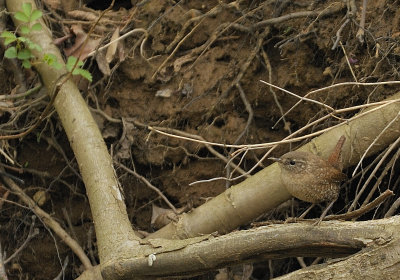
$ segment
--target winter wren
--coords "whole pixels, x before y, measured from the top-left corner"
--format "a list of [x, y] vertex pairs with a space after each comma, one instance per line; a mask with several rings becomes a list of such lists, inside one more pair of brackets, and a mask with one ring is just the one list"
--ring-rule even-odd
[[340, 160], [341, 150], [346, 138], [341, 136], [334, 150], [331, 154], [328, 160], [323, 159], [309, 152], [295, 151], [284, 154], [281, 158], [270, 158], [278, 162], [281, 169], [281, 178], [289, 193], [298, 199], [315, 204], [326, 201], [331, 203], [325, 210], [318, 223], [322, 220], [335, 201], [337, 200], [339, 194], [341, 182], [348, 178], [341, 171], [341, 164]]

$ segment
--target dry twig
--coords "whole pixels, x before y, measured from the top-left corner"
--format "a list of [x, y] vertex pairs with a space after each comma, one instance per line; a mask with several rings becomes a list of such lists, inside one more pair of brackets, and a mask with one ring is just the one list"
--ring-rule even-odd
[[148, 187], [157, 193], [169, 207], [173, 210], [175, 214], [179, 214], [177, 210], [174, 206], [168, 199], [158, 188], [154, 186], [144, 177], [139, 174], [135, 171], [130, 169], [124, 165], [118, 162], [116, 162], [117, 165], [129, 173], [133, 175], [140, 180]]

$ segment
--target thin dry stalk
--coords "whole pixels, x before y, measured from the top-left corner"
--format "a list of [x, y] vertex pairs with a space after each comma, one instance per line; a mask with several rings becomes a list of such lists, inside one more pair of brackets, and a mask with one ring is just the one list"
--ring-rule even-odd
[[400, 111], [399, 114], [390, 122], [385, 127], [380, 133], [380, 134], [376, 136], [373, 142], [371, 143], [363, 154], [359, 162], [354, 170], [352, 174], [352, 176], [354, 176], [368, 152], [376, 143], [379, 139], [381, 137], [382, 137], [387, 130], [397, 119], [400, 115]]
[[157, 193], [164, 201], [174, 212], [175, 214], [179, 214], [177, 210], [174, 206], [168, 199], [158, 188], [154, 186], [145, 178], [133, 170], [130, 169], [124, 165], [120, 163], [116, 162], [117, 165], [129, 173], [133, 175], [140, 180], [148, 187]]
[[[360, 190], [357, 194], [351, 205], [348, 210], [349, 211], [355, 209], [357, 203], [363, 193], [366, 189], [368, 185], [375, 176], [376, 173], [385, 160], [390, 154], [397, 146], [400, 142], [400, 138], [398, 138], [394, 143], [390, 145], [390, 146], [385, 152], [380, 160], [375, 167], [366, 181]], [[374, 192], [379, 184], [375, 184], [375, 185], [371, 190], [371, 192]]]

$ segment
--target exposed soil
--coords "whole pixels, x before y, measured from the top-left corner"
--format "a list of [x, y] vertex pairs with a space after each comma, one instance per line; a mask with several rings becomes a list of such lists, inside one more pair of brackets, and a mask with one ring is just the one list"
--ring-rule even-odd
[[[125, 33], [135, 28], [147, 28], [149, 35], [140, 52], [143, 33], [139, 32], [123, 40], [123, 54], [115, 54], [111, 76], [107, 77], [99, 70], [95, 61], [85, 64], [94, 76], [93, 86], [82, 86], [82, 92], [91, 107], [98, 108], [114, 119], [124, 119], [123, 123], [110, 121], [101, 114], [93, 113], [115, 160], [135, 170], [165, 194], [176, 207], [196, 207], [225, 190], [227, 183], [223, 179], [188, 186], [191, 182], [226, 176], [226, 163], [218, 158], [203, 144], [171, 137], [150, 131], [147, 126], [168, 128], [199, 136], [210, 142], [226, 144], [260, 143], [280, 140], [303, 126], [327, 113], [327, 109], [315, 103], [303, 102], [276, 124], [280, 117], [297, 102], [298, 98], [276, 89], [271, 89], [259, 80], [264, 80], [301, 96], [312, 90], [343, 82], [355, 81], [368, 82], [399, 80], [400, 59], [399, 28], [399, 1], [370, 1], [367, 8], [364, 43], [360, 43], [356, 35], [361, 14], [362, 1], [356, 1], [358, 12], [352, 16], [348, 15], [347, 7], [340, 1], [243, 1], [236, 5], [213, 1], [148, 1], [123, 1], [108, 14], [114, 23], [99, 23], [104, 28], [94, 33], [108, 40], [117, 26]], [[93, 262], [97, 261], [96, 243], [89, 205], [74, 157], [55, 113], [35, 131], [25, 138], [2, 143], [2, 147], [15, 161], [14, 165], [2, 157], [0, 161], [25, 172], [6, 171], [25, 180], [24, 190], [32, 196], [40, 190], [46, 191], [46, 199], [42, 208], [53, 216], [80, 244], [91, 257]], [[20, 254], [5, 266], [10, 279], [51, 279], [59, 274], [68, 256], [63, 279], [74, 279], [83, 271], [80, 262], [60, 240], [36, 220], [35, 225], [40, 231]], [[129, 215], [134, 229], [149, 232], [156, 230], [151, 224], [152, 204], [164, 208], [169, 208], [158, 195], [137, 178], [116, 167], [125, 195]], [[7, 198], [17, 204], [4, 203], [1, 210], [1, 249], [9, 256], [26, 241], [32, 222], [32, 212], [23, 206], [16, 196], [12, 194]], [[335, 108], [342, 108], [384, 99], [398, 90], [396, 86], [371, 87], [341, 86], [308, 96]], [[297, 261], [293, 259], [254, 265], [253, 279], [266, 279], [284, 274], [299, 268]], [[270, 25], [257, 26], [261, 21], [303, 11], [322, 11], [333, 8], [331, 14], [292, 18]], [[246, 155], [240, 163], [241, 169], [248, 170], [264, 155], [266, 150], [254, 150]], [[29, 113], [23, 113], [13, 128], [17, 130], [31, 122], [43, 108], [37, 106]], [[16, 87], [11, 71], [2, 67], [0, 85], [7, 92]], [[54, 19], [56, 13], [66, 19], [81, 20], [66, 14], [65, 7], [52, 8], [46, 3], [50, 19]], [[333, 213], [342, 210], [353, 189], [350, 185], [342, 201], [333, 208]], [[309, 132], [334, 125], [339, 120], [332, 118], [308, 130]], [[14, 111], [0, 109], [1, 124], [9, 122]], [[63, 30], [58, 22], [51, 21], [55, 38], [63, 36]], [[269, 217], [275, 219], [293, 215], [288, 207]], [[279, 146], [274, 152], [277, 157], [298, 145]], [[223, 147], [213, 147], [228, 159], [231, 150]], [[38, 80], [32, 72], [25, 72], [31, 84]], [[214, 279], [215, 273], [210, 273], [197, 279]], [[335, 44], [338, 30], [342, 27], [340, 43]], [[309, 204], [300, 202], [299, 213]], [[339, 116], [345, 118], [357, 112], [353, 111]], [[253, 173], [270, 163], [266, 160]], [[388, 188], [387, 180], [383, 180], [382, 189]], [[178, 33], [184, 35], [172, 45]], [[89, 3], [93, 9], [105, 9]], [[89, 25], [83, 25], [83, 29], [88, 33]], [[62, 48], [72, 45], [68, 40]], [[0, 133], [10, 133], [10, 127]], [[71, 26], [71, 22], [64, 22], [65, 26]], [[239, 164], [240, 158], [233, 161]]]

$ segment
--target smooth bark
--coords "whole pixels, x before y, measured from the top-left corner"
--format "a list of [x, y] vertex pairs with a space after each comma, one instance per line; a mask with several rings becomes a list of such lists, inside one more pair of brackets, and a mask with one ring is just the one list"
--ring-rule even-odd
[[[248, 223], [262, 214], [276, 207], [291, 197], [282, 182], [280, 176], [280, 170], [276, 162], [241, 183], [232, 187], [211, 200], [190, 212], [181, 216], [178, 222], [173, 222], [156, 232], [151, 234], [149, 238], [185, 238], [215, 232], [222, 234], [233, 230], [239, 226]], [[313, 139], [298, 150], [310, 151], [327, 159], [341, 135], [345, 135], [347, 139], [343, 146], [342, 159], [344, 168], [354, 165], [358, 162], [366, 149], [374, 142], [376, 137], [385, 129], [391, 121], [395, 120], [386, 130], [386, 131], [369, 150], [367, 155], [374, 155], [395, 141], [400, 135], [400, 120], [399, 116], [400, 106], [400, 92], [388, 99], [388, 105], [372, 108], [359, 114], [357, 118], [341, 125]]]
[[[302, 223], [271, 225], [258, 228], [230, 233], [219, 237], [207, 236], [201, 242], [190, 244], [181, 248], [175, 246], [175, 250], [166, 251], [159, 253], [161, 249], [157, 244], [166, 244], [164, 240], [149, 240], [154, 249], [147, 252], [146, 256], [126, 258], [120, 258], [111, 262], [102, 264], [102, 272], [105, 279], [133, 279], [132, 274], [136, 277], [159, 276], [188, 276], [234, 264], [252, 261], [300, 256], [332, 258], [344, 257], [356, 253], [362, 249], [360, 256], [367, 256], [368, 252], [379, 252], [380, 248], [385, 251], [388, 245], [395, 250], [390, 254], [391, 259], [385, 262], [398, 265], [400, 258], [394, 253], [399, 251], [399, 234], [400, 217], [393, 218], [360, 222], [344, 222], [338, 221], [324, 222], [319, 226], [314, 226], [310, 223]], [[155, 258], [149, 266], [149, 254], [153, 254]], [[376, 253], [371, 262], [376, 261], [380, 254]], [[336, 265], [340, 266], [340, 262]]]

